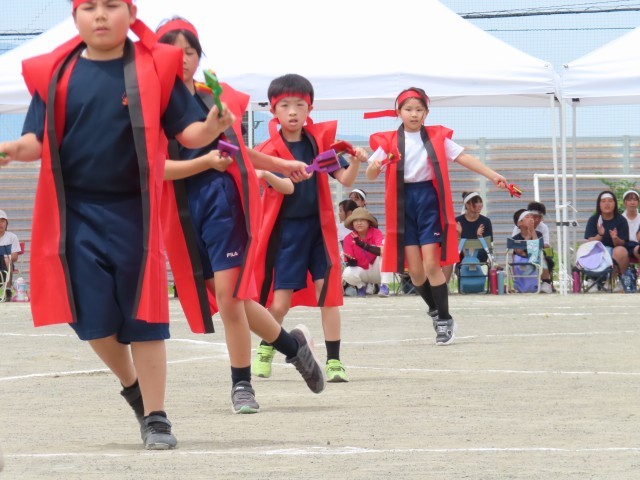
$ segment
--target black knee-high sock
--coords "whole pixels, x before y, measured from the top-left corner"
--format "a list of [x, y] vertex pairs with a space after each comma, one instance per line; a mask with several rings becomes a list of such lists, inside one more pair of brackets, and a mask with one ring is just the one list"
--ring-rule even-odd
[[428, 280], [422, 285], [418, 286], [414, 284], [414, 287], [421, 297], [425, 302], [428, 306], [430, 311], [438, 309], [432, 293], [432, 288]]
[[437, 306], [438, 314], [439, 319], [450, 319], [448, 299], [448, 291], [447, 284], [443, 282], [443, 284], [435, 286], [431, 285], [431, 291], [434, 299]]
[[243, 381], [251, 382], [251, 366], [243, 367], [235, 367], [231, 366], [231, 373], [232, 385], [235, 386], [238, 382]]

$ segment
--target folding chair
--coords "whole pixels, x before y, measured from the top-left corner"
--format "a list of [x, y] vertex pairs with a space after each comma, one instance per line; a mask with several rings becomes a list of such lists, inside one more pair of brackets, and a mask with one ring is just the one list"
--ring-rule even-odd
[[579, 279], [582, 293], [586, 293], [596, 286], [598, 290], [603, 289], [604, 285], [608, 284], [609, 288], [609, 292], [613, 292], [616, 280], [614, 267], [615, 263], [606, 247], [600, 241], [589, 241], [579, 247], [576, 253], [576, 260], [574, 270], [579, 273]]
[[[0, 259], [0, 302], [4, 302], [7, 301], [7, 292], [9, 280], [11, 277], [12, 270], [12, 266], [10, 261], [5, 263], [4, 256]], [[8, 262], [8, 266], [4, 264]]]
[[[481, 237], [476, 239], [469, 239], [461, 238], [459, 243], [458, 250], [465, 255], [460, 262], [456, 265], [456, 274], [458, 278], [458, 290], [460, 294], [477, 293], [489, 293], [488, 273], [492, 266], [490, 249], [488, 244], [492, 241], [490, 237], [483, 238]], [[487, 252], [487, 261], [480, 261], [478, 255], [481, 250]]]
[[[536, 240], [515, 240], [512, 238], [507, 238], [507, 248], [505, 258], [507, 287], [513, 285], [514, 289], [519, 293], [540, 293], [541, 277], [543, 268], [542, 263], [542, 256], [544, 245], [542, 237]], [[517, 250], [522, 250], [527, 251], [528, 257], [522, 257], [514, 252]]]

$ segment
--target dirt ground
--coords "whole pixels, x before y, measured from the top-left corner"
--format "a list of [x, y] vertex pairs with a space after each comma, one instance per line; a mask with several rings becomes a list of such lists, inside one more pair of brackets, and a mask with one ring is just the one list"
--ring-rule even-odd
[[[348, 298], [343, 309], [343, 357], [351, 381], [346, 384], [329, 384], [321, 395], [310, 394], [294, 369], [277, 356], [272, 379], [253, 380], [262, 409], [257, 415], [232, 415], [230, 405], [230, 377], [221, 321], [216, 319], [217, 334], [206, 336], [191, 334], [176, 300], [171, 300], [172, 338], [167, 344], [169, 361], [167, 409], [180, 445], [175, 451], [147, 452], [141, 446], [136, 420], [119, 394], [119, 386], [86, 345], [78, 340], [67, 325], [33, 329], [28, 304], [0, 304], [0, 447], [4, 452], [5, 467], [0, 479], [232, 479], [638, 479], [640, 468], [640, 367], [639, 294], [451, 296], [451, 309], [460, 327], [455, 345], [435, 347], [433, 329], [417, 296]], [[315, 337], [319, 356], [324, 360], [325, 352], [318, 312], [312, 309], [294, 308], [284, 326], [307, 323]]]

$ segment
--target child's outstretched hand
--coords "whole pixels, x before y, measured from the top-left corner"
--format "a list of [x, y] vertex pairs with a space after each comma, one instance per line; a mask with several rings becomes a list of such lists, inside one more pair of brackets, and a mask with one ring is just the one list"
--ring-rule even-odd
[[498, 188], [504, 189], [508, 189], [508, 183], [505, 177], [501, 176], [503, 175], [496, 174], [491, 180]]
[[15, 146], [14, 142], [4, 142], [0, 144], [0, 167], [6, 166], [12, 161], [15, 154]]
[[235, 121], [235, 115], [228, 109], [223, 102], [223, 110], [221, 115], [219, 115], [218, 107], [214, 105], [212, 109], [210, 110], [205, 122], [208, 128], [214, 136], [214, 138], [218, 136], [228, 128], [232, 126]]
[[206, 159], [211, 169], [214, 169], [221, 172], [225, 172], [229, 165], [234, 161], [232, 157], [228, 155], [221, 155], [219, 150], [216, 149], [211, 151], [206, 155]]
[[355, 150], [355, 156], [352, 156], [352, 158], [355, 158], [358, 162], [363, 163], [367, 162], [368, 158], [368, 154], [367, 154], [366, 150], [361, 147], [357, 147]]
[[306, 171], [307, 164], [306, 163], [296, 160], [293, 161], [284, 161], [284, 170], [282, 173], [293, 181], [293, 183], [298, 183], [309, 179], [313, 174]]

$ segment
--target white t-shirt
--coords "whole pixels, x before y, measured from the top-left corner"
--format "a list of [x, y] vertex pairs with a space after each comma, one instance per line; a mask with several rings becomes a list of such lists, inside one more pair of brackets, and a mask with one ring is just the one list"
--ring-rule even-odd
[[[536, 227], [536, 231], [541, 232], [544, 244], [545, 245], [550, 245], [550, 238], [549, 229], [547, 225], [543, 222], [539, 222], [541, 223]], [[516, 226], [515, 225], [512, 232], [512, 236], [517, 234], [520, 233], [520, 229]]]
[[631, 220], [627, 217], [627, 212], [625, 211], [622, 215], [626, 218], [629, 225], [629, 240], [632, 241], [637, 241], [637, 239], [636, 232], [637, 234], [639, 227], [640, 229], [640, 214], [637, 215], [635, 219]]
[[[420, 132], [405, 132], [405, 152], [404, 179], [405, 183], [414, 183], [433, 180], [434, 176], [433, 168], [427, 160], [428, 156], [423, 144]], [[446, 137], [444, 144], [446, 156], [448, 161], [453, 162], [465, 149]]]
[[[7, 255], [11, 253], [15, 253], [20, 252], [21, 249], [19, 241], [17, 236], [11, 232], [7, 231], [0, 239], [0, 254], [5, 254]], [[11, 247], [9, 248], [2, 248], [4, 247]]]
[[337, 225], [338, 237], [338, 241], [342, 241], [345, 237], [351, 233], [352, 233], [352, 230], [351, 230], [346, 227], [345, 227], [343, 223], [338, 223]]

